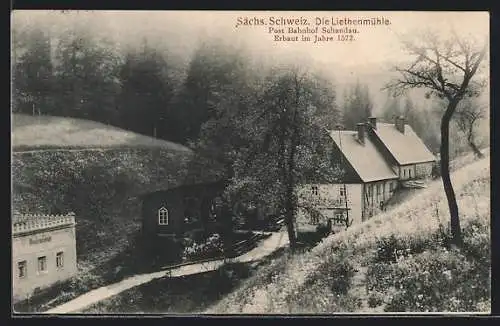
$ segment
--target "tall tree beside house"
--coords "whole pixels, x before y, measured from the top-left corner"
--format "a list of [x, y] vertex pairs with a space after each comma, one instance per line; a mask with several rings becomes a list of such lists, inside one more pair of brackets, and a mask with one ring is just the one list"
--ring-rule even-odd
[[74, 27], [69, 28], [58, 36], [55, 58], [56, 65], [54, 71], [56, 79], [56, 86], [57, 96], [55, 96], [56, 110], [58, 115], [89, 119], [111, 124], [116, 124], [118, 119], [118, 113], [116, 105], [116, 99], [120, 89], [120, 82], [118, 74], [121, 58], [113, 49], [113, 43], [108, 39], [94, 35], [84, 28]]
[[343, 105], [343, 123], [345, 128], [349, 130], [355, 130], [356, 124], [362, 121], [367, 121], [369, 116], [371, 116], [373, 107], [373, 102], [370, 96], [369, 90], [367, 85], [361, 84], [358, 80], [346, 93]]
[[120, 79], [122, 83], [122, 87], [118, 99], [118, 105], [120, 112], [121, 124], [126, 128], [133, 131], [147, 135], [160, 138], [175, 140], [176, 132], [180, 131], [176, 126], [176, 118], [171, 116], [175, 114], [170, 104], [173, 93], [173, 88], [168, 76], [168, 64], [162, 53], [160, 53], [148, 45], [145, 39], [141, 49], [137, 51], [132, 50], [127, 52], [124, 62], [120, 70]]
[[51, 42], [49, 33], [45, 32], [41, 29], [36, 27], [20, 28], [14, 25], [12, 36], [12, 87], [12, 106], [13, 112], [29, 114], [49, 114], [53, 112], [53, 105], [52, 101], [54, 94], [54, 87], [53, 67], [51, 59]]
[[334, 180], [335, 174], [333, 167], [328, 164], [329, 150], [328, 143], [323, 141], [324, 130], [318, 123], [316, 112], [322, 112], [328, 109], [315, 107], [320, 101], [322, 90], [318, 88], [313, 75], [302, 72], [297, 68], [273, 70], [262, 84], [258, 105], [246, 113], [242, 120], [247, 128], [248, 147], [239, 151], [234, 164], [235, 177], [227, 190], [235, 196], [247, 197], [246, 201], [258, 203], [269, 207], [273, 207], [285, 217], [291, 248], [295, 249], [296, 243], [295, 216], [298, 202], [296, 192], [297, 186], [306, 180], [311, 182], [313, 177], [329, 176]]
[[445, 38], [434, 32], [428, 31], [403, 42], [404, 49], [414, 60], [405, 66], [400, 66], [395, 69], [400, 73], [400, 78], [395, 79], [386, 86], [397, 93], [403, 92], [409, 89], [420, 88], [427, 90], [426, 97], [435, 96], [446, 101], [446, 108], [442, 114], [440, 130], [441, 131], [440, 162], [441, 175], [450, 213], [452, 240], [454, 245], [461, 246], [463, 241], [461, 231], [458, 207], [453, 186], [450, 179], [449, 162], [449, 140], [450, 122], [459, 104], [464, 98], [478, 96], [486, 81], [481, 81], [478, 74], [483, 66], [488, 47], [487, 40], [481, 41], [476, 40], [472, 36], [468, 39], [453, 32], [451, 37]]

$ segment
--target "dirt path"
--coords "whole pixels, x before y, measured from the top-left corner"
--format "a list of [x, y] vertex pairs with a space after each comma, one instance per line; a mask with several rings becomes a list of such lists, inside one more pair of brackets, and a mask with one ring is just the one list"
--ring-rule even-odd
[[[183, 266], [168, 270], [131, 276], [119, 282], [93, 290], [59, 306], [44, 312], [48, 314], [56, 314], [73, 313], [81, 310], [91, 305], [116, 295], [133, 287], [147, 283], [155, 279], [167, 276], [172, 277], [177, 277], [191, 275], [216, 270], [224, 264], [224, 260], [221, 259], [208, 262]], [[285, 231], [274, 233], [268, 238], [261, 242], [259, 246], [248, 252], [229, 261], [233, 262], [249, 262], [261, 259], [271, 254], [278, 249], [288, 244], [288, 238]]]

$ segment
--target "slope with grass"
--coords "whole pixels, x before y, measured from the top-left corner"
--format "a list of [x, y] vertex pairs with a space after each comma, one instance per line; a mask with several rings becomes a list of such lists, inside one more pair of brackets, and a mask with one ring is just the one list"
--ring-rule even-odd
[[[133, 245], [140, 226], [140, 206], [139, 194], [197, 182], [215, 180], [220, 174], [218, 167], [211, 162], [196, 159], [195, 153], [185, 146], [152, 138], [96, 122], [79, 119], [46, 116], [34, 117], [23, 115], [12, 115], [12, 208], [22, 213], [60, 213], [75, 212], [77, 220], [76, 233], [79, 274], [68, 291], [73, 294], [104, 285], [103, 275], [112, 280], [111, 273], [100, 268], [111, 261], [119, 260]], [[119, 262], [113, 268], [119, 269]]]
[[161, 148], [179, 152], [190, 152], [188, 148], [178, 144], [149, 137], [98, 122], [88, 120], [73, 118], [50, 116], [32, 116], [20, 114], [12, 114], [12, 139], [13, 151], [24, 151], [50, 149], [85, 149], [126, 148]]
[[95, 219], [98, 215], [104, 218], [127, 212], [136, 204], [127, 202], [140, 193], [169, 188], [199, 180], [202, 175], [209, 180], [217, 178], [217, 173], [204, 165], [213, 163], [193, 159], [195, 154], [187, 147], [174, 143], [152, 138], [96, 122], [79, 119], [46, 116], [34, 117], [23, 115], [12, 115], [12, 149], [13, 205], [15, 209], [22, 211], [56, 213], [72, 210], [79, 216], [86, 216]]
[[351, 227], [347, 231], [330, 236], [307, 253], [284, 255], [260, 271], [257, 275], [245, 281], [239, 288], [205, 311], [207, 313], [250, 313], [254, 314], [362, 312], [425, 312], [446, 311], [465, 312], [488, 312], [490, 308], [490, 190], [489, 157], [485, 157], [453, 172], [452, 178], [458, 200], [465, 244], [461, 251], [448, 247], [448, 208], [440, 179], [432, 182], [429, 187], [408, 201], [364, 223]]

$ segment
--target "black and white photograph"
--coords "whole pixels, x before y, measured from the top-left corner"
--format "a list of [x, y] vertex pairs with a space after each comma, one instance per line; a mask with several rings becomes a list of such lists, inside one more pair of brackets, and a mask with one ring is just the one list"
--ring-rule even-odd
[[491, 314], [490, 106], [490, 14], [486, 11], [221, 11], [15, 10], [11, 11], [11, 316], [34, 315], [298, 315]]

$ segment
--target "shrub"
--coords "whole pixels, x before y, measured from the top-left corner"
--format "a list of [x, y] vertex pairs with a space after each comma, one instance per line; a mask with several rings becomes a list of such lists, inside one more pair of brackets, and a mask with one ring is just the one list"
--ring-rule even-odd
[[388, 237], [384, 237], [380, 239], [377, 239], [376, 244], [377, 251], [376, 252], [375, 262], [395, 263], [400, 257], [406, 257], [410, 255], [417, 254], [429, 249], [440, 247], [442, 243], [440, 234], [435, 233], [430, 236], [417, 234], [411, 236], [399, 237], [393, 234]]
[[330, 274], [331, 278], [330, 288], [334, 294], [345, 295], [348, 291], [350, 287], [352, 278], [354, 274], [354, 269], [350, 263], [346, 260], [343, 260], [341, 263], [335, 264]]
[[372, 290], [384, 292], [392, 286], [393, 286], [394, 264], [378, 263], [374, 263], [369, 265], [367, 270], [366, 277], [366, 284], [368, 291], [372, 291]]
[[384, 297], [382, 293], [375, 291], [373, 292], [371, 292], [368, 298], [368, 305], [370, 308], [374, 308], [379, 306], [383, 304], [384, 302]]
[[414, 257], [403, 259], [394, 264], [395, 268], [393, 272], [395, 293], [386, 306], [386, 311], [474, 311], [477, 303], [489, 297], [489, 280], [479, 273], [477, 264], [466, 259], [464, 255], [456, 251], [448, 251], [443, 249], [426, 252]]
[[348, 258], [349, 254], [343, 243], [336, 249], [338, 250], [335, 255], [328, 256], [327, 260], [320, 264], [313, 274], [308, 275], [301, 287], [287, 296], [286, 301], [290, 307], [299, 312], [303, 311], [312, 312], [353, 311], [359, 304], [358, 299], [347, 296], [352, 283], [352, 278], [355, 272], [353, 267]]
[[483, 222], [478, 219], [473, 219], [463, 230], [463, 234], [464, 242], [462, 250], [467, 257], [476, 261], [489, 270], [491, 263], [491, 253], [490, 255], [491, 247], [490, 232], [489, 225], [485, 225]]
[[212, 234], [206, 241], [198, 242], [193, 241], [192, 245], [184, 247], [182, 255], [183, 259], [199, 259], [212, 258], [221, 255], [223, 252], [223, 244], [219, 234]]

